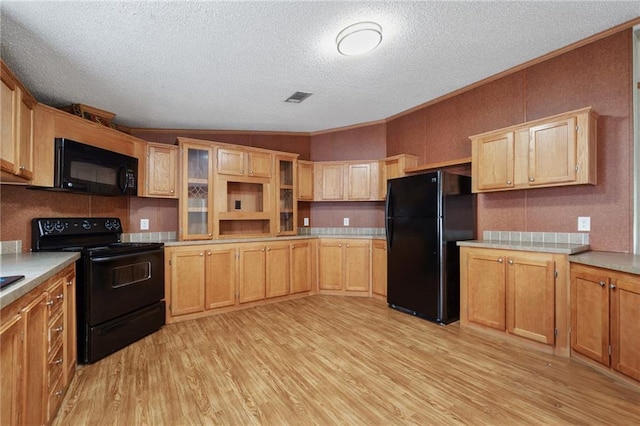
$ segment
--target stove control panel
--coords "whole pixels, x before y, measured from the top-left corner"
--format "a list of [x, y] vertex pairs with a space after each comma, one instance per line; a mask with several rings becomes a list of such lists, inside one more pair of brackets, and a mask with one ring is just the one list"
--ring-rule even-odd
[[40, 218], [32, 220], [32, 231], [36, 232], [39, 237], [45, 236], [80, 235], [112, 233], [122, 233], [122, 226], [119, 218]]

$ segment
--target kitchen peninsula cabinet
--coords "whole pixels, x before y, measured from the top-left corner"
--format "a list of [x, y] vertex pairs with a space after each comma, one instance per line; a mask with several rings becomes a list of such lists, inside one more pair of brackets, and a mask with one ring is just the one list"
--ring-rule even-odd
[[554, 186], [585, 184], [596, 184], [596, 156], [597, 114], [590, 108], [585, 108], [573, 111], [470, 137], [472, 145], [472, 192], [484, 192]]
[[178, 198], [177, 182], [178, 166], [178, 146], [155, 143], [146, 143], [145, 174], [144, 196], [158, 198]]
[[571, 263], [571, 315], [572, 323], [571, 346], [572, 353], [580, 354], [640, 382], [640, 323], [638, 319], [640, 312], [640, 276], [584, 265]]
[[315, 240], [294, 239], [290, 240], [238, 243], [181, 245], [165, 247], [165, 291], [167, 306], [167, 323], [206, 316], [221, 312], [225, 312], [275, 300], [283, 300], [290, 297], [298, 297], [311, 294], [314, 270], [313, 261]]
[[562, 284], [556, 282], [556, 270], [566, 263], [566, 256], [524, 251], [461, 247], [461, 322], [462, 326], [473, 325], [493, 329], [548, 345], [555, 346], [556, 324], [556, 292]]
[[[0, 413], [2, 424], [49, 424], [55, 416], [75, 370], [74, 350], [68, 347], [75, 330], [68, 329], [67, 325], [73, 321], [69, 317], [75, 317], [75, 299], [65, 299], [69, 282], [75, 283], [75, 265], [70, 265], [28, 293], [2, 309], [0, 313], [0, 357], [1, 381], [2, 387]], [[73, 340], [73, 347], [77, 343]]]
[[19, 81], [3, 61], [0, 61], [1, 68], [0, 73], [0, 98], [1, 102], [0, 111], [1, 116], [0, 135], [0, 171], [0, 181], [9, 182], [29, 183], [33, 176], [34, 120], [34, 108], [37, 102], [33, 97]]
[[342, 239], [320, 238], [319, 243], [319, 292], [329, 294], [339, 294], [370, 295], [371, 287], [370, 277], [371, 273], [371, 241], [363, 239]]
[[378, 161], [370, 161], [366, 162], [320, 162], [314, 163], [314, 201], [376, 201], [381, 200], [380, 191], [381, 183], [380, 166]]

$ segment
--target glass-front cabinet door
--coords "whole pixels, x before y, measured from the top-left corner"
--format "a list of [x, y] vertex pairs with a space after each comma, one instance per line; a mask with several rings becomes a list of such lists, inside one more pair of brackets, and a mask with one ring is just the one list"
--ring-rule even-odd
[[297, 218], [297, 194], [295, 193], [297, 174], [295, 171], [296, 163], [296, 157], [277, 156], [276, 160], [277, 166], [277, 183], [276, 190], [278, 195], [277, 212], [277, 229], [278, 235], [295, 235], [297, 231], [296, 216]]
[[185, 142], [181, 142], [182, 175], [182, 192], [179, 200], [180, 220], [180, 240], [212, 239], [213, 234], [213, 206], [212, 181], [213, 149], [208, 146]]

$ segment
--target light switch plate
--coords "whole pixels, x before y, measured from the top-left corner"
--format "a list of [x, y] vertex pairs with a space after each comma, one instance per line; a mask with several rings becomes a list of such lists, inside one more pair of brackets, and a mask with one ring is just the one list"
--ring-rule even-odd
[[140, 219], [140, 229], [143, 230], [149, 230], [149, 219]]
[[303, 226], [307, 227], [308, 225], [309, 227], [309, 218], [305, 217], [304, 219], [303, 217]]
[[578, 217], [578, 231], [590, 231], [590, 217]]
[[343, 218], [343, 226], [349, 226], [349, 218]]

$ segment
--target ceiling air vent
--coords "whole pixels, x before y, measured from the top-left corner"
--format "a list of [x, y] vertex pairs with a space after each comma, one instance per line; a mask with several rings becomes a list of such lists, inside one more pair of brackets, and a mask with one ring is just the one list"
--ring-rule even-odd
[[290, 97], [285, 100], [285, 102], [294, 103], [300, 103], [307, 98], [312, 95], [312, 93], [302, 92], [297, 92], [293, 93]]

